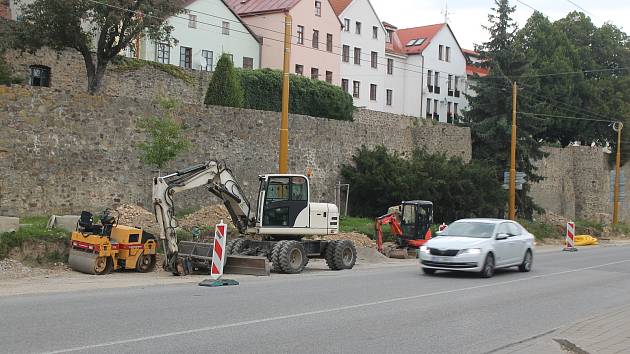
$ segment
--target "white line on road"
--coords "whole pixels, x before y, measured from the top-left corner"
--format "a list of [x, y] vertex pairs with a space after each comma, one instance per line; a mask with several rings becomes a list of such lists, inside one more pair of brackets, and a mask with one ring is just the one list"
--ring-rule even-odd
[[432, 296], [448, 294], [515, 283], [572, 273], [614, 265], [629, 262], [630, 260], [612, 262], [599, 265], [564, 271], [533, 276], [506, 281], [475, 286], [441, 291], [410, 296], [394, 298], [371, 302], [332, 308], [286, 315], [232, 323], [187, 330], [166, 333], [155, 335], [101, 343], [97, 344], [67, 348], [43, 353], [47, 354], [66, 353], [131, 343], [176, 336], [217, 330], [244, 326], [269, 322], [310, 316], [332, 312], [343, 311], [403, 301], [413, 300]]

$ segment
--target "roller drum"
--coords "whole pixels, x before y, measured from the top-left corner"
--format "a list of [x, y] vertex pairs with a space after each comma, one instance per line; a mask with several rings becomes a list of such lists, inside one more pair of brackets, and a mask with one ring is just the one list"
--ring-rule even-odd
[[98, 257], [98, 254], [89, 253], [85, 252], [79, 250], [71, 249], [69, 253], [69, 257], [68, 262], [71, 269], [81, 272], [89, 274], [105, 274], [109, 272], [111, 267], [106, 257]]

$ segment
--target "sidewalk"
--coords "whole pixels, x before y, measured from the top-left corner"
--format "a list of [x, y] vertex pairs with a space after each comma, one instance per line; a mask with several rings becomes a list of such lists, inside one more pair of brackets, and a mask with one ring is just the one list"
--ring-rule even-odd
[[626, 305], [592, 317], [574, 324], [562, 327], [536, 338], [529, 339], [494, 352], [505, 354], [563, 353], [590, 354], [605, 354], [630, 353], [630, 305]]

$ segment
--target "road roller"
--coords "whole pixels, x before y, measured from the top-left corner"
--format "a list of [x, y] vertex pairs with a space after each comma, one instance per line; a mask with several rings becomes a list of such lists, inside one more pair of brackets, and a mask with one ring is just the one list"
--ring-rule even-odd
[[150, 272], [155, 268], [158, 243], [154, 235], [140, 228], [120, 225], [108, 209], [100, 217], [100, 224], [94, 224], [92, 214], [86, 211], [82, 211], [76, 230], [71, 233], [69, 260], [69, 267], [77, 271], [90, 274], [102, 275], [118, 270], [135, 270], [139, 272]]

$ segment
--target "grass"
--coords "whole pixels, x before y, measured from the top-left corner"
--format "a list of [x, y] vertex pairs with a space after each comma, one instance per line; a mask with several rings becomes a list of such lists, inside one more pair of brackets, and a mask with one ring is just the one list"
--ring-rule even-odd
[[147, 66], [157, 69], [185, 82], [189, 85], [193, 85], [195, 82], [195, 78], [184, 70], [176, 66], [168, 64], [164, 64], [150, 61], [124, 57], [120, 56], [111, 61], [113, 65], [112, 70], [118, 72], [135, 71]]
[[564, 233], [559, 227], [548, 224], [522, 219], [518, 221], [524, 228], [535, 236], [538, 240], [558, 238], [564, 238]]
[[[374, 219], [355, 217], [350, 217], [342, 217], [340, 223], [340, 232], [356, 232], [364, 234], [374, 238], [375, 233], [374, 224]], [[382, 228], [384, 233], [389, 233], [389, 227], [390, 226], [386, 225]]]
[[[4, 233], [0, 234], [0, 259], [6, 258], [12, 249], [21, 247], [26, 242], [30, 241], [37, 242], [50, 243], [67, 242], [69, 239], [69, 234], [67, 231], [55, 228], [51, 229], [47, 229], [48, 217], [36, 216], [34, 217], [24, 217], [20, 219], [21, 226], [17, 231]], [[52, 262], [60, 261], [64, 259], [64, 255], [57, 251], [53, 251], [45, 253], [43, 261]]]

